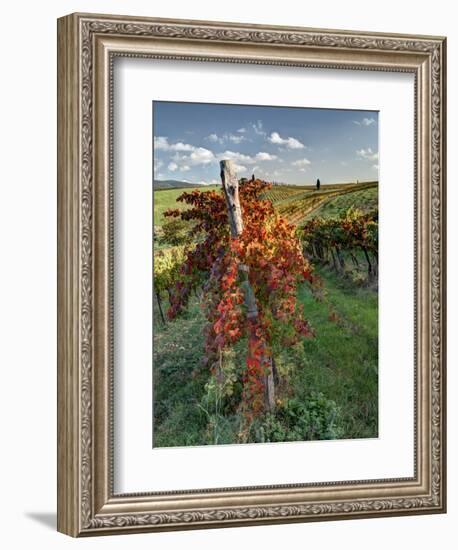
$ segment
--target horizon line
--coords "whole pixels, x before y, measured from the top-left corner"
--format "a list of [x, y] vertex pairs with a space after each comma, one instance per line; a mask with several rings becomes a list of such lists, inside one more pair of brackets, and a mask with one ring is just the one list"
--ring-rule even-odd
[[[351, 185], [360, 184], [375, 183], [379, 183], [379, 179], [359, 180], [355, 178], [355, 180], [353, 180], [342, 182], [341, 181], [335, 182], [320, 182], [320, 186], [333, 185]], [[216, 183], [196, 182], [183, 180], [179, 179], [168, 178], [166, 179], [153, 179], [153, 185], [155, 181], [159, 183], [162, 182], [173, 181], [189, 185], [204, 186], [218, 185], [222, 185], [221, 182]], [[278, 182], [274, 180], [265, 180], [261, 178], [255, 178], [273, 185], [282, 186], [303, 186], [307, 185], [311, 186], [315, 186], [317, 182], [313, 183], [298, 183]], [[249, 178], [238, 178], [241, 179], [245, 179], [249, 181]]]

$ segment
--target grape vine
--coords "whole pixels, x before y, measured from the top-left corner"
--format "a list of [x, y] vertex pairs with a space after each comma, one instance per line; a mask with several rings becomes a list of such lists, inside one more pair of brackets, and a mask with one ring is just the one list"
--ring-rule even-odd
[[344, 272], [346, 265], [346, 255], [356, 268], [360, 266], [361, 258], [358, 260], [358, 254], [362, 254], [363, 261], [366, 265], [368, 279], [372, 279], [377, 275], [378, 259], [378, 212], [364, 214], [357, 210], [350, 209], [342, 217], [325, 219], [319, 218], [313, 218], [304, 225], [301, 230], [302, 239], [307, 255], [316, 261], [331, 264], [336, 272]]
[[179, 278], [180, 274], [180, 269], [186, 257], [187, 251], [190, 247], [180, 246], [170, 247], [170, 248], [157, 251], [154, 256], [154, 291], [157, 300], [159, 311], [163, 322], [165, 325], [165, 319], [162, 302], [162, 296], [164, 292], [168, 292], [169, 298], [172, 290]]
[[[194, 222], [194, 232], [200, 236], [194, 248], [188, 249], [170, 294], [170, 305], [167, 315], [172, 320], [186, 308], [193, 289], [203, 286], [202, 306], [207, 322], [205, 333], [205, 361], [212, 373], [217, 374], [221, 353], [243, 338], [247, 340], [246, 364], [241, 380], [243, 387], [241, 409], [247, 422], [265, 412], [265, 373], [277, 350], [294, 344], [302, 337], [312, 336], [313, 332], [304, 316], [303, 307], [297, 302], [297, 290], [300, 283], [313, 280], [311, 265], [304, 256], [296, 228], [275, 212], [271, 202], [262, 197], [271, 185], [258, 179], [241, 183], [239, 192], [245, 230], [236, 238], [231, 238], [224, 194], [214, 191], [198, 191], [184, 192], [177, 200], [188, 204], [185, 210], [169, 210], [164, 215]], [[247, 317], [246, 290], [250, 287], [256, 300], [257, 314], [255, 318]]]

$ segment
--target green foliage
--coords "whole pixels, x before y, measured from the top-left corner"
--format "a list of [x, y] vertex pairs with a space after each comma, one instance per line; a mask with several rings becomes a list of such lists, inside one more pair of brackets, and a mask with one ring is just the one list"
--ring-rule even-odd
[[350, 209], [358, 209], [364, 214], [371, 212], [378, 209], [378, 186], [374, 186], [366, 189], [335, 197], [334, 199], [324, 204], [318, 209], [313, 212], [309, 217], [335, 218], [339, 217], [346, 213]]
[[320, 392], [313, 392], [302, 401], [296, 398], [287, 399], [280, 403], [274, 414], [267, 414], [258, 425], [253, 426], [256, 442], [275, 442], [321, 440], [339, 439], [344, 433], [340, 411], [335, 402], [327, 398]]
[[177, 246], [166, 249], [157, 251], [154, 256], [154, 288], [156, 293], [161, 293], [171, 288], [175, 283], [178, 278], [181, 265], [182, 265], [186, 256], [186, 247], [182, 246]]
[[[216, 371], [216, 373], [211, 375], [205, 386], [205, 392], [198, 406], [205, 416], [207, 421], [207, 427], [203, 434], [205, 444], [228, 444], [234, 442], [234, 433], [237, 429], [236, 425], [237, 419], [233, 413], [234, 405], [234, 396], [235, 392], [240, 398], [241, 390], [241, 386], [238, 382], [240, 377], [235, 363], [233, 359], [233, 353], [227, 352], [221, 358], [219, 366]], [[238, 392], [236, 386], [240, 386]]]
[[192, 229], [192, 225], [185, 221], [179, 218], [168, 218], [163, 224], [161, 228], [162, 234], [159, 239], [159, 243], [174, 246], [186, 245], [190, 240], [189, 234]]
[[352, 282], [356, 286], [363, 286], [367, 281], [367, 277], [366, 272], [360, 269], [356, 268], [349, 263], [347, 263], [344, 268], [343, 273], [345, 278]]
[[[301, 239], [308, 257], [318, 263], [330, 265], [337, 272], [358, 284], [365, 282], [372, 284], [376, 282], [378, 266], [378, 211], [373, 211], [366, 214], [355, 207], [351, 207], [337, 218], [326, 218], [316, 217], [310, 220], [300, 229]], [[365, 268], [365, 277], [362, 273]]]

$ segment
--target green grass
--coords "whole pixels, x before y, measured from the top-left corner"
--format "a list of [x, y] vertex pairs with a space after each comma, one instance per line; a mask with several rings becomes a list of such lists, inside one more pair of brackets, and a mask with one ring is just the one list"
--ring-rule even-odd
[[292, 198], [296, 199], [300, 196], [312, 192], [310, 189], [307, 190], [300, 186], [277, 185], [279, 186], [273, 186], [267, 191], [262, 196], [271, 201], [274, 206], [282, 202], [291, 200]]
[[295, 360], [302, 365], [297, 374], [297, 385], [304, 388], [311, 387], [322, 392], [337, 403], [341, 410], [344, 427], [344, 438], [377, 437], [378, 382], [378, 294], [370, 289], [357, 287], [323, 269], [321, 273], [325, 282], [328, 301], [337, 315], [337, 320], [329, 320], [329, 310], [325, 303], [316, 301], [306, 287], [302, 288], [300, 296], [308, 319], [317, 332], [315, 338], [306, 340], [302, 348], [294, 352]]
[[185, 205], [181, 202], [177, 202], [177, 198], [184, 192], [190, 192], [194, 190], [200, 190], [205, 191], [221, 189], [221, 186], [217, 185], [211, 185], [203, 187], [201, 186], [194, 188], [171, 189], [157, 190], [154, 191], [154, 226], [161, 226], [164, 221], [164, 212], [168, 209], [184, 209]]
[[356, 208], [360, 210], [364, 213], [370, 212], [378, 209], [378, 186], [375, 186], [359, 191], [335, 197], [330, 201], [324, 204], [307, 216], [307, 218], [310, 218], [319, 216], [325, 218], [336, 218], [343, 214], [350, 208]]
[[207, 377], [206, 373], [201, 373], [199, 377], [192, 373], [198, 372], [201, 363], [203, 350], [203, 329], [205, 322], [195, 299], [185, 314], [164, 327], [160, 320], [156, 302], [154, 311], [153, 370], [154, 403], [153, 407], [155, 427], [154, 432], [154, 446], [196, 445], [201, 443], [202, 432], [206, 429], [206, 421], [198, 405], [203, 394]]
[[360, 207], [365, 211], [370, 206], [374, 205], [372, 209], [377, 208], [378, 182], [363, 182], [358, 184], [335, 185], [331, 186], [324, 186], [318, 191], [308, 191], [306, 190], [276, 202], [274, 205], [278, 212], [283, 216], [291, 223], [296, 225], [300, 225], [310, 218], [321, 215], [321, 212], [328, 213], [335, 215], [340, 211], [344, 212], [352, 205]]
[[[278, 397], [303, 407], [316, 403], [316, 394], [335, 403], [340, 438], [357, 438], [376, 437], [378, 432], [378, 370], [378, 318], [377, 293], [370, 289], [358, 287], [340, 278], [323, 268], [318, 270], [322, 275], [326, 290], [326, 298], [320, 301], [315, 298], [306, 284], [300, 288], [299, 299], [304, 305], [305, 315], [317, 333], [313, 339], [305, 339], [296, 346], [282, 350], [275, 358], [281, 377]], [[235, 387], [233, 394], [226, 398], [207, 400], [208, 369], [202, 365], [204, 320], [197, 298], [193, 298], [185, 314], [163, 327], [155, 310], [154, 354], [154, 446], [177, 446], [235, 442], [242, 421], [236, 411], [236, 402], [240, 395], [241, 387]], [[231, 359], [237, 369], [243, 368], [245, 342], [241, 340]], [[335, 320], [330, 320], [330, 310], [335, 313]]]

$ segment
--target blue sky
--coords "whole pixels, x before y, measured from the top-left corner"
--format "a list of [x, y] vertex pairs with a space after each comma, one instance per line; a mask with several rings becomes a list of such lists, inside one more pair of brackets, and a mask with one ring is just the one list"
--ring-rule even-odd
[[249, 177], [253, 173], [262, 179], [292, 184], [312, 184], [319, 178], [322, 184], [374, 180], [378, 179], [378, 112], [369, 111], [276, 107], [170, 102], [155, 102], [153, 103], [154, 169], [155, 179], [175, 179], [198, 183], [219, 183], [219, 160], [229, 158], [235, 161], [239, 177]]

